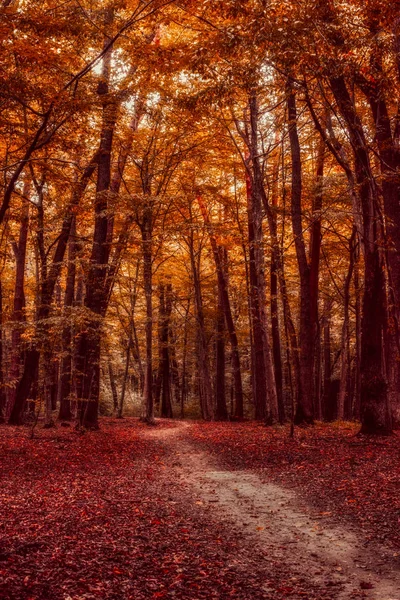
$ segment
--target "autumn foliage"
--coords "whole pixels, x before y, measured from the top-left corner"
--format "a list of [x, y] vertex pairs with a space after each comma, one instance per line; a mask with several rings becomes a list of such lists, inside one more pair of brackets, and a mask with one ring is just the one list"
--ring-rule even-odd
[[270, 424], [291, 422], [292, 426], [344, 419], [361, 421], [361, 433], [387, 435], [397, 426], [399, 413], [399, 298], [400, 291], [399, 148], [400, 29], [396, 2], [264, 1], [226, 2], [120, 1], [53, 3], [13, 1], [2, 2], [0, 154], [2, 172], [1, 229], [1, 278], [0, 403], [2, 420], [11, 424], [76, 420], [77, 428], [98, 429], [99, 414], [136, 415], [153, 424], [154, 417], [193, 416], [206, 420], [255, 419]]

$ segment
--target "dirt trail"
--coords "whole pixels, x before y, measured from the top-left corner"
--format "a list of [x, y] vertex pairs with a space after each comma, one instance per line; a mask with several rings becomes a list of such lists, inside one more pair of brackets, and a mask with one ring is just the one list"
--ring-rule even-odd
[[211, 457], [204, 452], [199, 452], [190, 442], [190, 423], [180, 421], [175, 428], [149, 430], [148, 436], [157, 438], [173, 452], [172, 465], [176, 472], [196, 494], [199, 503], [209, 506], [214, 518], [226, 523], [240, 533], [246, 541], [251, 543], [261, 560], [269, 562], [272, 569], [278, 566], [287, 572], [294, 584], [299, 580], [306, 579], [310, 584], [330, 589], [329, 597], [344, 600], [362, 597], [371, 600], [400, 600], [400, 572], [392, 569], [389, 551], [383, 546], [377, 546], [371, 551], [356, 530], [329, 525], [319, 514], [303, 504], [294, 492], [269, 482], [265, 483], [255, 474], [245, 471], [222, 471], [217, 469]]

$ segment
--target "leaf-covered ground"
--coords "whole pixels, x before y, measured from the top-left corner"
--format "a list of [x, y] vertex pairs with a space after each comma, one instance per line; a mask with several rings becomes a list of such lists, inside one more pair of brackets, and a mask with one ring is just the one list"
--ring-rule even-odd
[[332, 517], [358, 524], [367, 539], [383, 541], [392, 545], [394, 557], [400, 555], [400, 438], [397, 434], [391, 437], [373, 439], [357, 435], [360, 426], [352, 424], [321, 424], [308, 428], [296, 428], [294, 439], [290, 439], [287, 427], [268, 428], [258, 423], [206, 423], [195, 425], [191, 431], [191, 439], [214, 456], [220, 464], [231, 469], [253, 469], [266, 479], [271, 479], [294, 490], [306, 500], [318, 506], [323, 516]]
[[[38, 439], [30, 440], [26, 429], [0, 427], [1, 475], [0, 495], [1, 507], [0, 544], [0, 597], [5, 600], [81, 600], [85, 599], [120, 600], [148, 600], [160, 598], [253, 600], [285, 597], [285, 583], [278, 572], [266, 573], [237, 534], [210, 518], [209, 512], [196, 497], [189, 494], [185, 482], [175, 475], [168, 449], [155, 438], [147, 435], [148, 428], [132, 419], [121, 421], [103, 420], [101, 431], [81, 435], [69, 429], [37, 430]], [[265, 585], [274, 590], [273, 596], [264, 592]], [[300, 585], [298, 598], [308, 595]], [[175, 426], [163, 422], [158, 428]]]
[[[150, 600], [159, 598], [197, 600], [277, 600], [305, 598], [323, 600], [338, 598], [336, 588], [323, 585], [323, 590], [305, 577], [293, 578], [289, 567], [273, 561], [237, 529], [220, 519], [214, 505], [200, 499], [180, 467], [186, 456], [180, 453], [180, 443], [207, 450], [221, 466], [236, 469], [253, 469], [301, 492], [304, 496], [319, 503], [322, 512], [340, 514], [361, 524], [371, 536], [376, 529], [394, 545], [398, 543], [399, 496], [399, 440], [395, 438], [369, 443], [353, 436], [353, 429], [322, 428], [301, 432], [294, 441], [288, 440], [285, 429], [267, 429], [257, 424], [196, 424], [174, 432], [174, 444], [167, 443], [167, 429], [177, 427], [173, 422], [159, 422], [156, 436], [144, 425], [133, 419], [119, 420], [103, 419], [101, 431], [81, 435], [69, 428], [37, 431], [37, 437], [31, 441], [25, 428], [0, 427], [0, 515], [0, 598], [7, 600]], [[352, 598], [364, 598], [364, 591], [360, 589]]]

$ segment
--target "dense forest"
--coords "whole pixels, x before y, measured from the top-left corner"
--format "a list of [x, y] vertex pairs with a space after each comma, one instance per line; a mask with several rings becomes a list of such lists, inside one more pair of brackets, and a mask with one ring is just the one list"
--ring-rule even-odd
[[390, 434], [400, 417], [400, 207], [400, 20], [397, 0], [255, 0], [214, 2], [190, 0], [105, 1], [3, 0], [1, 8], [0, 142], [2, 179], [0, 259], [1, 278], [0, 403], [2, 421], [17, 425], [44, 417], [47, 428], [58, 418], [86, 429], [98, 428], [99, 414], [135, 415], [153, 423], [155, 415], [235, 421], [251, 418], [267, 423], [311, 424], [315, 421], [360, 420], [363, 433]]
[[400, 600], [400, 0], [0, 0], [0, 599], [9, 600]]

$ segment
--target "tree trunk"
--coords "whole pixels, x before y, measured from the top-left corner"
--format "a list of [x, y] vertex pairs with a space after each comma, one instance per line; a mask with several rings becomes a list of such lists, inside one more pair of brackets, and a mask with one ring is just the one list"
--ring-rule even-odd
[[149, 204], [144, 208], [142, 227], [141, 226], [142, 238], [143, 266], [143, 275], [146, 306], [146, 324], [145, 328], [146, 348], [144, 375], [144, 389], [143, 394], [144, 416], [145, 420], [150, 424], [154, 423], [154, 408], [152, 384], [152, 375], [153, 371], [152, 364], [152, 343], [153, 321], [152, 292], [152, 212], [151, 205]]
[[170, 359], [169, 347], [170, 329], [170, 319], [172, 308], [172, 287], [170, 283], [165, 286], [160, 284], [160, 310], [162, 322], [161, 325], [161, 343], [162, 357], [161, 361], [162, 369], [162, 384], [161, 407], [161, 417], [166, 418], [172, 418], [173, 416], [171, 397]]
[[[81, 396], [78, 400], [78, 413], [79, 425], [88, 429], [98, 429], [98, 412], [100, 384], [101, 335], [102, 321], [106, 311], [108, 298], [106, 285], [110, 243], [108, 207], [111, 181], [111, 156], [114, 132], [117, 116], [117, 108], [115, 100], [109, 97], [109, 84], [111, 64], [111, 48], [103, 57], [102, 75], [98, 88], [98, 94], [103, 104], [101, 137], [97, 176], [95, 204], [95, 220], [92, 249], [87, 277], [86, 294], [84, 303], [89, 315], [85, 331], [81, 335], [78, 346], [78, 370], [82, 379], [81, 390]], [[109, 8], [106, 13], [105, 20], [105, 26], [109, 26], [113, 19], [113, 9]]]
[[212, 396], [212, 388], [209, 365], [207, 341], [206, 336], [204, 315], [199, 270], [196, 264], [196, 260], [194, 247], [193, 230], [190, 230], [189, 251], [192, 270], [196, 312], [197, 316], [198, 358], [199, 380], [199, 392], [202, 415], [205, 420], [211, 420], [214, 416], [214, 412]]
[[[388, 394], [393, 418], [400, 410], [400, 359], [399, 332], [400, 308], [400, 213], [399, 209], [400, 193], [400, 179], [399, 175], [400, 161], [398, 142], [392, 132], [391, 120], [385, 96], [386, 92], [383, 82], [385, 78], [383, 70], [380, 49], [377, 49], [372, 58], [373, 66], [379, 76], [372, 81], [368, 80], [361, 75], [358, 79], [359, 86], [369, 102], [375, 126], [375, 139], [378, 145], [379, 157], [379, 165], [381, 173], [381, 187], [385, 217], [385, 238], [387, 246], [386, 259], [389, 282], [388, 291], [389, 297], [388, 308], [390, 324], [387, 328], [387, 334], [385, 338], [388, 348], [386, 355], [387, 365]], [[379, 36], [379, 22], [370, 22], [371, 31], [374, 35]]]
[[[279, 172], [279, 156], [274, 165], [273, 174], [273, 180], [271, 186], [271, 196], [272, 208], [270, 205], [264, 189], [262, 195], [264, 209], [267, 216], [269, 231], [271, 239], [271, 248], [272, 252], [271, 261], [271, 279], [274, 272], [279, 283], [280, 298], [282, 303], [284, 327], [287, 344], [287, 356], [289, 372], [291, 393], [294, 394], [292, 400], [295, 404], [298, 395], [297, 390], [300, 379], [300, 367], [299, 352], [296, 331], [291, 312], [291, 309], [288, 297], [283, 256], [283, 250], [279, 241], [278, 236], [275, 210], [278, 205], [278, 191], [277, 187]], [[297, 382], [296, 386], [293, 379]]]
[[319, 328], [318, 300], [319, 298], [319, 275], [321, 244], [322, 240], [321, 229], [321, 214], [323, 203], [323, 184], [325, 153], [325, 143], [321, 137], [318, 148], [316, 171], [316, 187], [313, 199], [313, 207], [312, 222], [310, 240], [310, 327], [312, 328], [313, 370], [313, 391], [312, 395], [313, 401], [313, 411], [314, 415], [318, 412], [319, 398], [319, 391], [316, 386], [316, 373], [319, 369], [316, 363], [316, 347]]
[[4, 376], [3, 351], [3, 345], [4, 341], [3, 332], [3, 295], [1, 277], [0, 278], [0, 423], [4, 423], [5, 419], [6, 401], [6, 397], [4, 384], [5, 380]]
[[43, 388], [43, 392], [45, 404], [45, 419], [44, 428], [51, 428], [55, 427], [55, 423], [53, 417], [53, 404], [52, 400], [53, 378], [54, 374], [53, 363], [53, 354], [52, 350], [44, 351], [43, 358], [43, 369], [44, 375]]
[[180, 418], [183, 419], [184, 417], [184, 408], [187, 392], [187, 381], [186, 366], [187, 356], [188, 334], [188, 318], [190, 309], [191, 299], [189, 296], [185, 313], [184, 332], [183, 344], [182, 355], [182, 364], [181, 383], [180, 388], [181, 392], [180, 401], [181, 407], [180, 414]]
[[[218, 284], [218, 300], [221, 305], [229, 337], [231, 347], [235, 394], [235, 419], [243, 419], [243, 393], [241, 369], [240, 356], [236, 329], [232, 313], [228, 287], [228, 281], [226, 268], [227, 258], [226, 248], [218, 247], [216, 239], [212, 229], [212, 225], [207, 211], [203, 201], [200, 195], [198, 195], [198, 200], [204, 221], [208, 229], [215, 264], [217, 272]], [[221, 407], [222, 413], [224, 413], [223, 407]], [[223, 323], [218, 324], [223, 327]]]
[[62, 354], [60, 372], [58, 396], [59, 398], [59, 419], [65, 421], [70, 421], [72, 418], [71, 403], [70, 398], [72, 390], [72, 329], [71, 310], [74, 303], [76, 271], [77, 248], [76, 235], [76, 219], [74, 218], [70, 234], [66, 283], [64, 298], [64, 318], [66, 322], [63, 328], [62, 343]]
[[386, 312], [384, 263], [379, 241], [382, 237], [382, 229], [377, 211], [379, 205], [376, 187], [370, 165], [366, 140], [352, 99], [342, 76], [330, 77], [330, 85], [341, 113], [347, 125], [355, 159], [355, 173], [362, 205], [363, 217], [364, 261], [364, 284], [363, 307], [361, 327], [361, 388], [360, 393], [362, 433], [371, 434], [390, 434], [392, 428], [384, 361], [383, 338], [385, 327]]
[[332, 366], [331, 355], [331, 319], [332, 301], [330, 297], [326, 296], [324, 300], [323, 317], [323, 363], [324, 367], [323, 374], [323, 396], [322, 415], [324, 420], [328, 420], [328, 413], [332, 371], [331, 364]]
[[226, 372], [225, 365], [226, 361], [225, 344], [225, 327], [223, 303], [223, 291], [221, 288], [220, 281], [218, 281], [218, 295], [216, 322], [216, 366], [215, 377], [216, 415], [216, 420], [225, 421], [228, 419], [228, 412], [226, 402]]
[[322, 420], [322, 367], [321, 344], [321, 330], [319, 321], [318, 320], [317, 328], [317, 332], [315, 344], [314, 361], [314, 379], [315, 401], [315, 418], [320, 421]]
[[[23, 366], [24, 354], [24, 346], [21, 336], [23, 325], [25, 321], [25, 297], [24, 288], [27, 244], [29, 225], [29, 202], [23, 201], [18, 243], [15, 246], [16, 270], [13, 305], [13, 316], [12, 314], [13, 327], [11, 337], [11, 341], [9, 378], [13, 386], [9, 388], [8, 400], [8, 404], [11, 410], [14, 406], [16, 391], [20, 374], [21, 366]], [[29, 196], [29, 182], [25, 181], [23, 192], [23, 196]]]
[[271, 257], [270, 289], [271, 297], [270, 305], [271, 307], [271, 324], [274, 362], [275, 378], [277, 392], [279, 421], [282, 425], [285, 421], [285, 410], [283, 398], [283, 375], [281, 349], [280, 330], [279, 324], [278, 301], [278, 296], [277, 273], [276, 264], [273, 257]]
[[72, 224], [76, 208], [96, 167], [98, 156], [97, 152], [92, 161], [85, 169], [79, 182], [74, 188], [70, 204], [65, 215], [50, 269], [45, 280], [41, 282], [39, 307], [37, 313], [37, 322], [35, 340], [26, 353], [23, 373], [17, 387], [15, 401], [9, 420], [10, 424], [18, 425], [22, 423], [22, 417], [27, 399], [39, 367], [40, 354], [39, 345], [41, 341], [45, 346], [48, 333], [45, 322], [48, 318], [57, 280], [60, 274]]
[[123, 413], [125, 397], [127, 383], [129, 371], [130, 356], [131, 344], [131, 339], [129, 339], [128, 342], [126, 353], [125, 367], [123, 380], [121, 392], [120, 402], [119, 404], [117, 418], [122, 419], [123, 417]]
[[[247, 190], [249, 233], [250, 274], [253, 324], [253, 334], [256, 372], [254, 376], [256, 417], [270, 424], [278, 421], [278, 402], [272, 353], [269, 337], [269, 325], [267, 315], [265, 268], [265, 263], [263, 243], [262, 213], [264, 188], [262, 171], [260, 163], [258, 124], [258, 106], [256, 94], [252, 92], [249, 98], [251, 132], [248, 139], [249, 157], [247, 164]], [[260, 366], [263, 370], [263, 376], [259, 371]]]
[[163, 373], [163, 366], [162, 361], [163, 361], [162, 338], [162, 322], [163, 318], [161, 314], [161, 297], [160, 299], [159, 309], [158, 330], [158, 366], [156, 375], [154, 378], [153, 389], [155, 409], [160, 410]]
[[360, 243], [356, 250], [354, 269], [354, 282], [355, 304], [355, 320], [356, 324], [355, 333], [355, 382], [354, 389], [353, 412], [353, 418], [359, 420], [361, 417], [361, 292], [359, 268], [360, 258]]
[[349, 316], [350, 294], [350, 286], [352, 278], [354, 265], [354, 258], [356, 234], [356, 231], [353, 227], [353, 233], [350, 242], [350, 258], [348, 272], [346, 276], [343, 294], [344, 306], [344, 314], [341, 338], [341, 351], [340, 384], [338, 398], [338, 404], [337, 419], [341, 421], [345, 419], [345, 407], [346, 393], [348, 390], [348, 374], [350, 365], [349, 342], [350, 331], [349, 330]]
[[175, 328], [170, 327], [170, 341], [169, 345], [170, 353], [171, 382], [174, 387], [174, 393], [173, 395], [177, 404], [180, 404], [180, 388], [179, 369], [177, 360], [176, 355], [176, 343], [177, 339], [176, 337]]
[[313, 395], [314, 338], [311, 317], [311, 292], [310, 269], [307, 258], [303, 234], [302, 221], [302, 179], [300, 147], [297, 129], [297, 114], [295, 92], [293, 84], [289, 79], [287, 91], [287, 100], [292, 168], [292, 200], [291, 207], [293, 232], [300, 279], [300, 348], [300, 379], [295, 422], [299, 424], [313, 424], [313, 410], [314, 406]]
[[109, 357], [108, 362], [108, 371], [111, 389], [113, 402], [113, 410], [114, 414], [117, 414], [119, 402], [118, 404], [118, 395], [114, 372], [111, 360]]

